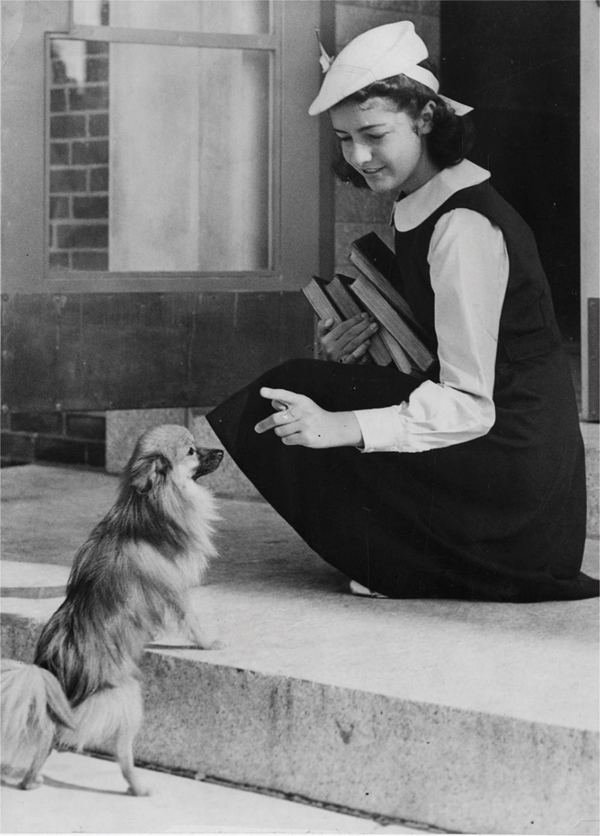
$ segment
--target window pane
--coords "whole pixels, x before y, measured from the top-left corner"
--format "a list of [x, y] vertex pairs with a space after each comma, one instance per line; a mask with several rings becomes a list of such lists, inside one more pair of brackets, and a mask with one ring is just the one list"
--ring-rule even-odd
[[110, 26], [208, 33], [249, 34], [266, 33], [270, 31], [270, 0], [73, 0], [73, 20], [76, 25]]
[[270, 54], [264, 51], [197, 48], [59, 40], [52, 40], [52, 68], [50, 128], [50, 265], [57, 269], [161, 272], [166, 271], [251, 271], [271, 268], [269, 242], [270, 234]]

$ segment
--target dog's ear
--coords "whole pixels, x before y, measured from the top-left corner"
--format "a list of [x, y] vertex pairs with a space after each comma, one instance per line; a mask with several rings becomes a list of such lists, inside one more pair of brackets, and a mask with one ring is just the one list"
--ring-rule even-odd
[[129, 468], [129, 483], [139, 494], [146, 494], [162, 482], [171, 468], [169, 460], [163, 455], [159, 453], [156, 453], [144, 456], [140, 456], [131, 460]]

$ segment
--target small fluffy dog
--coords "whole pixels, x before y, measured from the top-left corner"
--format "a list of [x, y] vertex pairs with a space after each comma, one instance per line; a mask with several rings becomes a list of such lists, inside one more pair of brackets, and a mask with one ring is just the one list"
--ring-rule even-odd
[[169, 618], [175, 617], [198, 647], [207, 649], [221, 645], [208, 640], [190, 603], [190, 590], [200, 585], [209, 560], [216, 555], [213, 525], [218, 516], [212, 493], [195, 480], [219, 467], [224, 452], [197, 448], [191, 435], [183, 426], [163, 425], [142, 434], [124, 471], [117, 501], [75, 556], [64, 601], [45, 627], [38, 641], [33, 666], [7, 660], [2, 662], [2, 770], [21, 777], [20, 788], [31, 789], [41, 785], [40, 770], [54, 747], [111, 746], [132, 794], [147, 795], [133, 767], [133, 743], [143, 719], [139, 664], [145, 646]]

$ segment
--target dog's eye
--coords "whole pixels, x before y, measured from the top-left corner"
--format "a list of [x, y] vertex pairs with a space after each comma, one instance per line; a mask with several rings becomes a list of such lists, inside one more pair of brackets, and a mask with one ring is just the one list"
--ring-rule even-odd
[[194, 447], [190, 447], [188, 451], [188, 455], [194, 455], [196, 454], [196, 450]]

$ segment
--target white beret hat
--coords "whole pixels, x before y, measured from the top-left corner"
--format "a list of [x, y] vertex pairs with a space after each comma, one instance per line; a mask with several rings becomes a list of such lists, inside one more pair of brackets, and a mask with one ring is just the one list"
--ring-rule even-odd
[[[440, 84], [431, 72], [417, 64], [428, 57], [428, 50], [421, 38], [415, 32], [414, 24], [409, 21], [400, 21], [374, 28], [358, 36], [349, 43], [330, 64], [318, 95], [309, 108], [308, 115], [316, 115], [329, 109], [347, 97], [370, 84], [396, 75], [403, 74], [427, 86], [437, 94]], [[460, 116], [470, 112], [472, 108], [443, 96], [439, 96]]]

